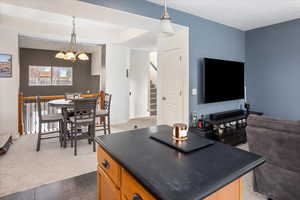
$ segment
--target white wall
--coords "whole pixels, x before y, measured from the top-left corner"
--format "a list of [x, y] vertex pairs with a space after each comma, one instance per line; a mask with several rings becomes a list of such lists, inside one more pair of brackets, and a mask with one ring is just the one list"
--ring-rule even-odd
[[[102, 64], [102, 46], [95, 46], [95, 50], [92, 52], [91, 69], [91, 75], [100, 75]], [[101, 88], [101, 84], [100, 86], [99, 88]], [[101, 81], [99, 82], [101, 83]]]
[[4, 132], [13, 134], [15, 136], [17, 135], [18, 127], [18, 102], [19, 80], [19, 61], [18, 38], [18, 33], [5, 29], [0, 29], [0, 53], [8, 54], [12, 54], [12, 67], [13, 71], [12, 78], [0, 78], [0, 134]]
[[131, 96], [130, 97], [130, 118], [136, 118], [145, 117], [149, 116], [148, 108], [149, 86], [149, 64], [150, 60], [149, 57], [149, 53], [148, 51], [138, 50], [131, 50], [130, 53], [130, 67], [129, 80]]
[[128, 122], [129, 118], [129, 81], [126, 75], [126, 71], [129, 67], [129, 52], [130, 54], [129, 48], [122, 46], [118, 45], [108, 44], [106, 47], [106, 76], [105, 74], [106, 79], [105, 88], [106, 92], [112, 94], [111, 111], [111, 123], [113, 124], [124, 123]]
[[[150, 82], [151, 80], [153, 84], [157, 85], [157, 73], [158, 73], [154, 68], [150, 66], [149, 70], [150, 76]], [[157, 52], [151, 52], [150, 55], [150, 63], [151, 61], [158, 70], [158, 65]]]

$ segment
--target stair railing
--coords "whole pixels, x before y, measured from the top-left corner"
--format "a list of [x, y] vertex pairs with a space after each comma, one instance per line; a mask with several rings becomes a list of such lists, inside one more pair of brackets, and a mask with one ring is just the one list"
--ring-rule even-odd
[[[147, 110], [149, 113], [150, 116], [151, 114], [151, 84], [153, 84], [155, 83], [152, 83], [151, 79], [149, 82], [148, 93], [148, 99]], [[157, 66], [152, 62], [150, 60], [150, 65], [155, 72], [159, 71], [158, 70]]]
[[[18, 130], [20, 135], [23, 135], [34, 134], [38, 132], [38, 128], [39, 122], [38, 114], [37, 97], [35, 96], [24, 97], [22, 93], [19, 94], [18, 113]], [[61, 109], [50, 106], [49, 106], [48, 102], [51, 100], [59, 99], [63, 99], [66, 97], [62, 95], [58, 95], [60, 96], [41, 96], [40, 99], [41, 104], [42, 114], [46, 114], [61, 113]], [[100, 97], [99, 106], [97, 106], [97, 109], [103, 108], [104, 96], [104, 92], [99, 92], [101, 93], [92, 94], [88, 94], [80, 95], [85, 98], [92, 97]], [[58, 128], [58, 124], [52, 123], [47, 123], [49, 124], [44, 124], [42, 127], [42, 132], [48, 132], [57, 131], [59, 127]], [[100, 124], [100, 120], [98, 118], [97, 124]]]
[[152, 68], [156, 71], [158, 71], [158, 68], [152, 63], [154, 62], [150, 62], [150, 66], [152, 66]]

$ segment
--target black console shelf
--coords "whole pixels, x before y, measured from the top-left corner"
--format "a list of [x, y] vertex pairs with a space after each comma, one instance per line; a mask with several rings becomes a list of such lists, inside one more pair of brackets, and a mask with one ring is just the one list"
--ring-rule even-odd
[[216, 113], [210, 115], [210, 119], [206, 120], [206, 122], [211, 125], [209, 126], [212, 130], [212, 138], [220, 142], [234, 146], [247, 142], [246, 131], [247, 122], [247, 118], [248, 116], [246, 112], [242, 110], [231, 110], [233, 111], [228, 111], [224, 112]]
[[246, 114], [242, 114], [244, 115], [241, 115], [233, 117], [226, 118], [215, 120], [208, 119], [204, 121], [206, 121], [206, 122], [212, 125], [218, 125], [228, 123], [235, 121], [246, 119], [247, 119], [248, 115]]
[[247, 142], [246, 133], [247, 120], [248, 114], [243, 110], [234, 110], [230, 111], [210, 114], [209, 119], [205, 119], [206, 128], [204, 129], [194, 128], [190, 128], [189, 130], [199, 135], [227, 144], [234, 146]]
[[200, 136], [206, 137], [220, 142], [234, 146], [245, 143], [247, 142], [246, 131], [247, 123], [247, 119], [249, 114], [256, 115], [264, 115], [260, 112], [249, 111], [247, 112], [243, 110], [232, 110], [230, 111], [215, 113], [211, 114], [208, 119], [205, 120], [205, 129], [195, 128], [190, 128], [189, 131], [196, 133]]

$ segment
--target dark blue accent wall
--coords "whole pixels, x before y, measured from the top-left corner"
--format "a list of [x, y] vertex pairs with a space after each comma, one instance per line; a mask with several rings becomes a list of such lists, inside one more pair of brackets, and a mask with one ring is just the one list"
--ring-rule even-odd
[[246, 32], [246, 72], [248, 100], [254, 110], [261, 111], [270, 116], [281, 118], [300, 120], [300, 19], [249, 31]]
[[[169, 10], [174, 23], [190, 27], [189, 43], [190, 61], [190, 88], [189, 92], [190, 96], [190, 112], [196, 111], [200, 114], [205, 114], [239, 108], [240, 101], [233, 101], [209, 104], [201, 104], [201, 95], [195, 96], [191, 96], [191, 88], [198, 88], [198, 92], [200, 95], [202, 86], [201, 85], [202, 80], [201, 69], [201, 59], [205, 57], [217, 58], [221, 59], [239, 61], [244, 61], [245, 57], [245, 32], [220, 24], [208, 20], [183, 12], [172, 9]], [[83, 1], [99, 5], [132, 13], [158, 19], [162, 13], [162, 7], [156, 4], [143, 0], [81, 0]]]

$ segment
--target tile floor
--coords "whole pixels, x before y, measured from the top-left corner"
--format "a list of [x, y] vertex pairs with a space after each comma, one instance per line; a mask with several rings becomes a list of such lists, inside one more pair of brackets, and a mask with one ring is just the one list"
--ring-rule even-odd
[[53, 183], [44, 185], [31, 189], [13, 194], [0, 198], [0, 200], [96, 200], [97, 193], [96, 186], [96, 172], [92, 172], [90, 173], [71, 178]]

